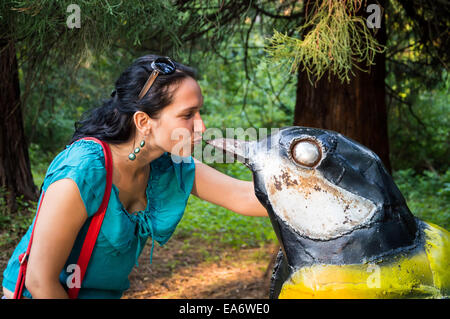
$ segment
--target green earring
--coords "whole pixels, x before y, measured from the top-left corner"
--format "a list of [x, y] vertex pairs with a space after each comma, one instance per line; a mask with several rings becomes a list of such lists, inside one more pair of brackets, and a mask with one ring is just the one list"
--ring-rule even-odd
[[135, 148], [133, 152], [128, 155], [128, 157], [130, 160], [134, 160], [136, 159], [136, 155], [134, 154], [138, 154], [140, 152], [140, 148], [141, 146], [142, 148], [145, 144], [145, 142], [143, 139], [140, 143], [140, 147], [136, 147], [138, 148]]

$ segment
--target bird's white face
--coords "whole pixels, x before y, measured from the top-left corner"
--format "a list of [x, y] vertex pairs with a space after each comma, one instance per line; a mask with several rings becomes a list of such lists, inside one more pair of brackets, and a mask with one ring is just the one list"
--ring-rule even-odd
[[[370, 221], [376, 210], [376, 205], [368, 199], [355, 195], [340, 187], [329, 182], [320, 171], [314, 169], [326, 155], [325, 150], [321, 147], [320, 142], [309, 139], [300, 139], [293, 143], [290, 149], [290, 158], [279, 156], [279, 147], [274, 147], [266, 152], [258, 152], [253, 160], [258, 164], [258, 170], [266, 189], [268, 198], [275, 214], [300, 234], [311, 239], [327, 240], [339, 237]], [[275, 139], [271, 145], [278, 145]], [[277, 139], [277, 135], [271, 138]]]

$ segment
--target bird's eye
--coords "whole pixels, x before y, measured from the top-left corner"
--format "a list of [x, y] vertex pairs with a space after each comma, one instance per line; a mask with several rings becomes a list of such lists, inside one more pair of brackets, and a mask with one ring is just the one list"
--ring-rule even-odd
[[300, 140], [295, 142], [291, 148], [291, 153], [293, 158], [298, 164], [309, 167], [313, 167], [318, 164], [321, 159], [321, 148], [314, 142], [310, 140]]

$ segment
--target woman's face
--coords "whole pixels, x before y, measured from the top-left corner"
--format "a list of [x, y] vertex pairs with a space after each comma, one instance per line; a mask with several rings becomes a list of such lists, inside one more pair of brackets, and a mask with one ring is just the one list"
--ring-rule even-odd
[[199, 111], [203, 104], [203, 98], [200, 87], [195, 79], [188, 77], [181, 81], [174, 93], [172, 103], [165, 107], [160, 113], [158, 119], [152, 119], [152, 133], [155, 145], [164, 151], [179, 156], [190, 156], [193, 150], [194, 144], [200, 142], [202, 133], [207, 130], [200, 115]]

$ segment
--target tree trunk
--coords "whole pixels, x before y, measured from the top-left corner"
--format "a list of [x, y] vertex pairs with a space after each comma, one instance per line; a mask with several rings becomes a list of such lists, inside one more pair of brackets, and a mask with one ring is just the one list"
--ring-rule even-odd
[[[333, 130], [353, 139], [369, 148], [379, 156], [390, 173], [391, 169], [389, 157], [389, 147], [387, 127], [387, 112], [385, 100], [385, 54], [377, 54], [373, 65], [369, 73], [354, 69], [355, 76], [352, 76], [349, 84], [341, 82], [336, 76], [331, 75], [329, 82], [327, 73], [317, 82], [315, 87], [311, 85], [305, 72], [298, 71], [297, 95], [294, 118], [294, 125], [314, 127]], [[384, 45], [386, 41], [386, 32], [383, 16], [381, 27], [378, 31], [376, 37], [379, 43]]]
[[24, 195], [24, 200], [37, 200], [39, 195], [37, 187], [34, 184], [31, 172], [28, 151], [28, 146], [24, 133], [22, 113], [20, 99], [20, 91], [18, 71], [18, 67], [14, 43], [5, 39], [0, 39], [0, 143], [0, 187], [2, 187], [9, 193], [6, 197], [6, 201], [8, 208], [12, 211], [17, 211], [17, 207], [16, 196]]

